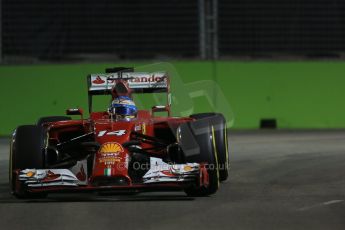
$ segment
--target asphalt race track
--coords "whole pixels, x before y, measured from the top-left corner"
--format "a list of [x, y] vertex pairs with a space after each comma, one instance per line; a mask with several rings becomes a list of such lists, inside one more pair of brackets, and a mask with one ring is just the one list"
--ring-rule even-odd
[[119, 229], [244, 229], [314, 229], [345, 229], [345, 131], [289, 131], [259, 131], [257, 132], [242, 132], [230, 133], [231, 155], [231, 177], [227, 182], [223, 183], [218, 193], [211, 197], [197, 198], [188, 198], [182, 192], [166, 193], [150, 193], [135, 195], [97, 196], [93, 194], [53, 194], [44, 200], [17, 200], [10, 195], [8, 189], [8, 139], [0, 139], [0, 229]]

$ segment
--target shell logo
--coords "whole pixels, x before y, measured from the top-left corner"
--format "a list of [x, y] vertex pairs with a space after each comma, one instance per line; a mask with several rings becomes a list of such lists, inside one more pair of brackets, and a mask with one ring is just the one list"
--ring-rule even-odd
[[103, 144], [99, 151], [99, 153], [103, 154], [112, 153], [117, 153], [122, 152], [124, 151], [122, 146], [118, 143], [114, 142], [110, 142]]
[[187, 165], [185, 166], [184, 167], [184, 171], [189, 172], [190, 170], [191, 172], [193, 168], [191, 166]]
[[32, 177], [37, 174], [36, 173], [35, 171], [34, 171], [30, 171], [26, 173], [26, 176], [28, 177]]

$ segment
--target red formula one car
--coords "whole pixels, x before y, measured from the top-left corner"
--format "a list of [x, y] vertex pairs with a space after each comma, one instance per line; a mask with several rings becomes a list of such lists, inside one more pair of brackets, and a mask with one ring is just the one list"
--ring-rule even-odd
[[[93, 74], [88, 76], [88, 87], [90, 118], [83, 120], [83, 111], [79, 109], [70, 109], [66, 111], [67, 115], [80, 115], [82, 119], [74, 120], [67, 116], [44, 117], [39, 119], [37, 125], [25, 125], [17, 127], [12, 138], [10, 152], [10, 168], [9, 173], [11, 189], [14, 195], [20, 198], [45, 197], [49, 192], [72, 191], [129, 191], [184, 190], [189, 196], [205, 196], [215, 193], [218, 189], [221, 181], [227, 180], [228, 174], [228, 146], [226, 124], [224, 116], [218, 113], [210, 113], [196, 114], [189, 117], [170, 117], [171, 100], [169, 78], [167, 74], [163, 72], [145, 73], [141, 72], [134, 72], [133, 68], [119, 68], [107, 69], [106, 74]], [[149, 110], [137, 110], [132, 96], [143, 93], [166, 93], [166, 105], [158, 105]], [[92, 98], [99, 95], [108, 95], [111, 105], [105, 112], [92, 112]], [[156, 116], [164, 112], [168, 116]]]

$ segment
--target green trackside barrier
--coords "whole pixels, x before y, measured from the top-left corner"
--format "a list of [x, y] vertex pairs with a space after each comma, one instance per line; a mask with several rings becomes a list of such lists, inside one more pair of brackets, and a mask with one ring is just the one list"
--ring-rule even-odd
[[[260, 119], [276, 119], [278, 128], [345, 128], [345, 108], [343, 104], [345, 97], [345, 63], [320, 61], [310, 62], [244, 62], [222, 61], [215, 62], [203, 61], [174, 61], [174, 62], [152, 65], [148, 62], [126, 63], [78, 64], [32, 65], [0, 66], [0, 136], [9, 135], [18, 125], [35, 123], [39, 117], [53, 115], [63, 115], [66, 108], [75, 107], [82, 107], [87, 112], [86, 74], [104, 72], [104, 68], [116, 66], [133, 66], [145, 71], [166, 69], [173, 73], [172, 80], [173, 102], [175, 106], [172, 112], [176, 115], [183, 115], [214, 110], [227, 113], [227, 118], [232, 121], [228, 123], [235, 129], [253, 129], [260, 128]], [[141, 106], [152, 103], [150, 98], [139, 101]], [[206, 90], [200, 89], [206, 86]]]

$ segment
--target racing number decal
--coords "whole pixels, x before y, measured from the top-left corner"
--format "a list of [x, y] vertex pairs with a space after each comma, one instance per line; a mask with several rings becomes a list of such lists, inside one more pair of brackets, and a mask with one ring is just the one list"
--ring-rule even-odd
[[118, 130], [116, 131], [115, 131], [107, 133], [107, 135], [112, 135], [121, 136], [125, 134], [127, 132], [124, 130]]
[[101, 137], [105, 135], [112, 135], [121, 136], [125, 134], [126, 132], [126, 130], [120, 130], [109, 132], [107, 130], [103, 130], [98, 133], [98, 137]]

